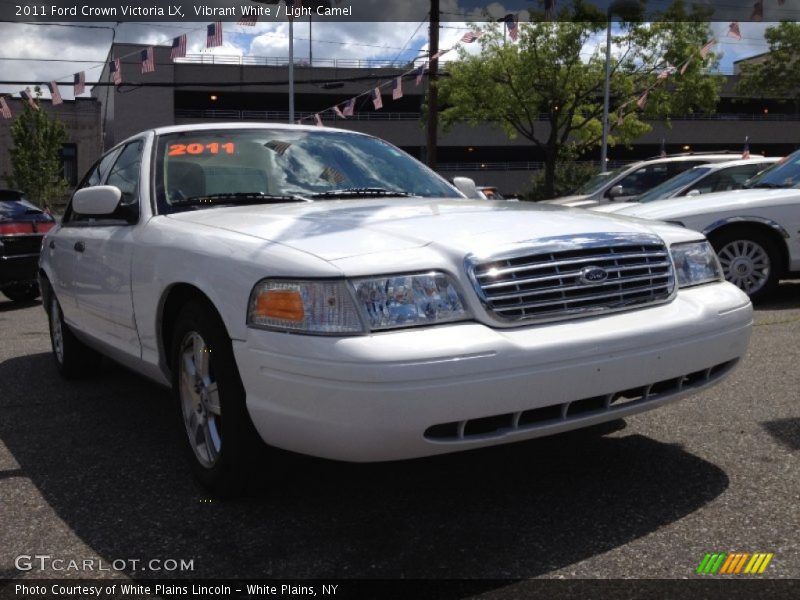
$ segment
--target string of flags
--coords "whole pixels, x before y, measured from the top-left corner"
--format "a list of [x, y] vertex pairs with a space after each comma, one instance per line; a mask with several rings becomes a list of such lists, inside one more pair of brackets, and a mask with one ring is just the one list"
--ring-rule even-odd
[[[428, 60], [394, 78], [347, 101], [328, 108], [313, 116], [317, 124], [322, 124], [322, 115], [330, 111], [341, 119], [354, 116], [357, 99], [370, 95], [376, 111], [383, 108], [381, 88], [392, 85], [392, 100], [398, 100], [403, 97], [403, 79], [410, 75], [415, 77], [415, 86], [420, 86], [431, 63], [453, 50], [460, 44], [470, 44], [480, 40], [485, 31], [466, 31], [455, 46], [441, 50], [428, 58]], [[139, 53], [140, 74], [153, 73], [156, 69], [154, 45], [121, 57], [112, 58], [107, 64], [111, 81], [118, 87], [123, 81], [121, 59]], [[653, 87], [678, 72], [684, 74], [693, 59], [691, 55], [679, 68], [669, 65], [657, 75], [656, 84], [643, 91], [636, 101], [638, 108], [644, 108]], [[214, 22], [206, 26], [206, 48], [223, 46], [223, 22]], [[186, 57], [188, 43], [187, 34], [182, 34], [171, 39], [169, 56], [172, 61]], [[518, 15], [508, 14], [501, 19], [511, 40], [517, 42], [519, 35]], [[85, 70], [74, 74], [72, 82], [74, 97], [86, 93], [86, 79]], [[63, 103], [58, 83], [54, 80], [47, 83], [54, 106]], [[756, 0], [750, 18], [754, 21], [763, 20], [764, 0]], [[552, 20], [556, 13], [556, 0], [544, 0], [545, 20]], [[10, 119], [14, 116], [4, 96], [0, 96], [0, 118]], [[254, 27], [258, 20], [257, 14], [246, 14], [237, 22], [238, 26]], [[729, 24], [728, 36], [738, 40], [743, 39], [739, 22], [734, 21]], [[39, 110], [30, 88], [19, 92], [21, 98], [33, 108]], [[698, 52], [704, 61], [718, 41], [712, 38]], [[285, 0], [290, 7], [302, 7], [302, 0]], [[786, 0], [776, 0], [780, 7]], [[300, 122], [310, 117], [303, 117]]]

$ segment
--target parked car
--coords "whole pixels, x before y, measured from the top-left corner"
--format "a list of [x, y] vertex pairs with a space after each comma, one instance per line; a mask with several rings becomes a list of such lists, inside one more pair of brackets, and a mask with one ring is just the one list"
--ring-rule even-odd
[[283, 449], [347, 461], [383, 461], [426, 456], [517, 441], [593, 425], [657, 407], [707, 388], [727, 376], [745, 353], [752, 324], [752, 305], [740, 290], [724, 281], [713, 250], [701, 234], [679, 227], [531, 204], [470, 200], [411, 156], [375, 137], [335, 129], [284, 125], [208, 125], [162, 127], [130, 138], [103, 155], [78, 187], [60, 224], [47, 235], [41, 263], [41, 279], [56, 365], [67, 379], [93, 373], [99, 352], [158, 382], [171, 386], [185, 430], [186, 450], [197, 478], [219, 495], [241, 490], [259, 440]]
[[485, 199], [492, 200], [502, 200], [506, 198], [502, 195], [496, 187], [490, 186], [481, 186], [477, 188], [478, 193]]
[[616, 212], [625, 207], [632, 206], [637, 204], [678, 197], [689, 196], [696, 196], [709, 193], [742, 189], [748, 180], [769, 166], [779, 161], [779, 157], [759, 157], [728, 162], [709, 164], [692, 168], [671, 179], [666, 181], [647, 192], [626, 203], [618, 202], [595, 206], [590, 209], [606, 212]]
[[634, 163], [609, 172], [600, 173], [591, 179], [569, 196], [547, 201], [547, 203], [573, 207], [587, 208], [611, 202], [628, 202], [667, 180], [671, 179], [687, 170], [700, 165], [725, 162], [732, 160], [732, 153], [725, 153], [697, 154], [691, 153], [651, 159]]
[[663, 200], [623, 208], [615, 214], [667, 221], [704, 233], [716, 249], [727, 280], [735, 284], [753, 299], [765, 298], [775, 289], [780, 279], [800, 273], [800, 166], [800, 152], [796, 152], [772, 166], [747, 182], [746, 188], [738, 191], [706, 194], [702, 196]]
[[55, 220], [33, 204], [26, 200], [23, 193], [15, 190], [0, 189], [0, 290], [11, 300], [17, 302], [29, 302], [40, 296], [37, 280], [39, 256], [43, 235], [55, 225]]

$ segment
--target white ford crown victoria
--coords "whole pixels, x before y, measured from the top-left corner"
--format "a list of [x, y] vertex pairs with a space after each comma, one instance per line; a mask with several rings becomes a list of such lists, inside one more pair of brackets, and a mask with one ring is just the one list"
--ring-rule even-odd
[[405, 459], [511, 442], [588, 426], [656, 407], [711, 386], [729, 373], [747, 349], [753, 312], [747, 295], [723, 280], [714, 252], [701, 234], [678, 227], [550, 206], [466, 200], [444, 180], [395, 147], [373, 137], [334, 129], [271, 125], [165, 127], [140, 134], [111, 150], [94, 166], [76, 191], [61, 223], [45, 238], [40, 276], [57, 366], [66, 378], [92, 373], [99, 352], [173, 389], [187, 435], [187, 451], [199, 481], [218, 493], [232, 493], [246, 480], [248, 459], [261, 438], [272, 446], [329, 458], [358, 461]]

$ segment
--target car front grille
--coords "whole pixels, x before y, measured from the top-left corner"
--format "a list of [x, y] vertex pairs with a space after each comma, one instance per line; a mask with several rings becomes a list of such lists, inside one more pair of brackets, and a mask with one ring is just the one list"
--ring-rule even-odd
[[488, 312], [501, 321], [545, 321], [565, 319], [633, 308], [668, 301], [676, 288], [669, 250], [658, 237], [645, 235], [576, 238], [553, 238], [552, 244], [543, 244], [543, 249], [482, 260], [467, 258], [467, 269], [475, 288]]

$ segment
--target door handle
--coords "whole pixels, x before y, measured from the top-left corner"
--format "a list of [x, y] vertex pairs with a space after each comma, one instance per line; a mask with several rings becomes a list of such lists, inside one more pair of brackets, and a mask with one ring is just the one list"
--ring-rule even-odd
[[81, 253], [84, 252], [85, 248], [85, 243], [82, 241], [77, 241], [74, 246], [74, 250]]
[[51, 249], [55, 249], [55, 243], [52, 239], [49, 243], [49, 248]]

